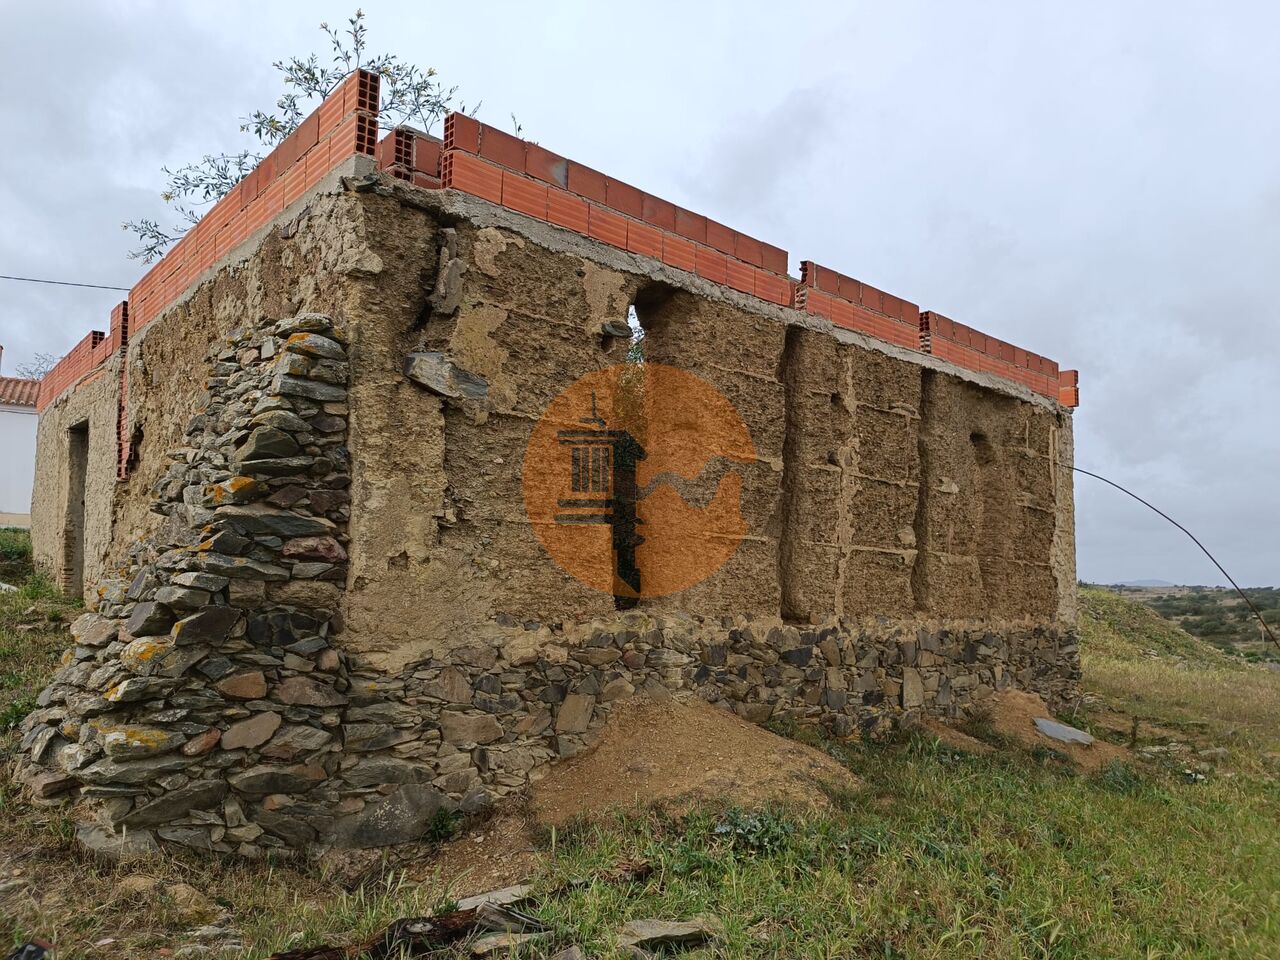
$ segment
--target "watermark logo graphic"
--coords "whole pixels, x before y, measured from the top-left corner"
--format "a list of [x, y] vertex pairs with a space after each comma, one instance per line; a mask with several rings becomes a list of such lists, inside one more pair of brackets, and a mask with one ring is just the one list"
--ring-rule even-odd
[[640, 598], [661, 596], [687, 589], [712, 575], [731, 557], [747, 530], [741, 511], [742, 465], [757, 460], [749, 431], [729, 400], [713, 386], [690, 372], [654, 362], [618, 365], [588, 374], [559, 394], [548, 406], [532, 431], [524, 460], [523, 489], [526, 512], [538, 538], [555, 562], [579, 581], [618, 598], [622, 606]]

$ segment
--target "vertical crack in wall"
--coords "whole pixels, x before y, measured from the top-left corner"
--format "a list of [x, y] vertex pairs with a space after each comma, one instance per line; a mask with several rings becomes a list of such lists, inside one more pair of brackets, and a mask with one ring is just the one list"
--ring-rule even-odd
[[[861, 488], [861, 464], [858, 432], [855, 425], [847, 432], [846, 441], [833, 451], [839, 478], [838, 496], [836, 501], [837, 519], [835, 538], [838, 551], [834, 592], [834, 612], [838, 617], [846, 613], [845, 588], [848, 579], [849, 567], [855, 548], [855, 522], [853, 506]], [[855, 393], [852, 354], [841, 352], [842, 392], [831, 395], [833, 404], [842, 404], [852, 423], [856, 418], [858, 402]]]
[[913, 524], [916, 551], [910, 577], [912, 595], [916, 609], [922, 612], [929, 612], [931, 605], [928, 571], [929, 527], [927, 499], [932, 486], [928, 442], [933, 426], [932, 396], [935, 373], [928, 369], [922, 369], [919, 413], [920, 421], [917, 436], [918, 480], [916, 507]]
[[799, 460], [801, 447], [801, 427], [799, 369], [800, 339], [804, 334], [800, 328], [789, 326], [786, 331], [777, 377], [784, 388], [783, 466], [778, 555], [778, 577], [781, 601], [780, 616], [787, 621], [808, 621], [810, 613], [800, 584], [801, 572], [797, 567], [796, 556], [800, 535], [799, 511], [801, 506], [802, 465]]
[[1006, 498], [1001, 468], [996, 448], [984, 433], [974, 431], [970, 435], [977, 475], [979, 517], [977, 524], [977, 542], [976, 547], [980, 600], [990, 614], [997, 605], [996, 597], [1000, 594], [999, 584], [992, 582], [999, 577], [999, 563], [991, 564], [992, 559], [997, 561], [1004, 556], [1005, 536], [1004, 514], [1013, 504]]

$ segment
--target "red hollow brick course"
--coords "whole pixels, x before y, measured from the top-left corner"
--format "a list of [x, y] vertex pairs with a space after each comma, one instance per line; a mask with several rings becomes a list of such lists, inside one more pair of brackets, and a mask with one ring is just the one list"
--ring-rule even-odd
[[[451, 187], [634, 253], [771, 302], [825, 316], [834, 323], [908, 348], [922, 350], [968, 368], [1002, 375], [1073, 407], [1079, 401], [1076, 371], [1058, 372], [1057, 363], [931, 312], [922, 314], [914, 303], [810, 261], [801, 261], [799, 284], [787, 277], [787, 252], [459, 113], [446, 116], [443, 142], [402, 127], [378, 141], [378, 76], [361, 71], [349, 78], [211, 210], [136, 285], [112, 322], [110, 339], [97, 332], [80, 343], [49, 373], [41, 387], [40, 405], [83, 378], [128, 341], [130, 322], [138, 331], [160, 314], [213, 264], [260, 229], [353, 153], [374, 156], [379, 168], [424, 188]], [[122, 477], [129, 457], [122, 414], [119, 439]]]
[[628, 222], [626, 218], [602, 206], [592, 204], [589, 209], [588, 226], [588, 235], [593, 238], [624, 249], [626, 248]]
[[663, 234], [659, 229], [639, 222], [629, 222], [627, 230], [627, 249], [632, 252], [658, 259], [662, 258], [663, 242]]
[[523, 213], [545, 220], [547, 216], [548, 204], [548, 189], [546, 185], [509, 171], [502, 171], [502, 205]]
[[589, 204], [579, 196], [551, 187], [548, 191], [548, 209], [547, 218], [549, 222], [585, 235], [589, 232], [588, 212]]

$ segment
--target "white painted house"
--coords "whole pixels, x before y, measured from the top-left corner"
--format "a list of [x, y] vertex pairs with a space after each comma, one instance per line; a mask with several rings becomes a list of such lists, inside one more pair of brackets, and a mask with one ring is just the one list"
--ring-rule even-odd
[[0, 376], [0, 526], [29, 526], [36, 451], [36, 438], [38, 417], [36, 403], [40, 381]]

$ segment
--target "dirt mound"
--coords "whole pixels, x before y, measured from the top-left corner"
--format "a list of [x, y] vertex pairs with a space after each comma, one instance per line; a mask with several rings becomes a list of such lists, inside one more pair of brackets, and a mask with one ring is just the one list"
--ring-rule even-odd
[[775, 800], [821, 808], [829, 805], [827, 789], [852, 789], [858, 782], [844, 766], [818, 750], [778, 736], [727, 711], [695, 699], [658, 701], [638, 697], [616, 706], [598, 743], [588, 752], [552, 766], [533, 787], [531, 811], [540, 824], [561, 825], [580, 815], [596, 815], [614, 807], [678, 800], [722, 798], [750, 808]]
[[981, 755], [985, 755], [994, 752], [994, 747], [939, 720], [931, 718], [925, 721], [923, 725], [929, 734], [937, 738], [942, 744], [955, 750]]
[[993, 731], [1028, 747], [1047, 747], [1067, 756], [1077, 767], [1089, 771], [1097, 770], [1111, 761], [1129, 759], [1131, 754], [1126, 748], [1095, 739], [1091, 745], [1066, 743], [1043, 734], [1035, 727], [1035, 718], [1053, 719], [1046, 705], [1038, 695], [1016, 690], [1007, 690], [989, 700], [991, 727]]
[[438, 880], [447, 886], [449, 899], [459, 899], [505, 887], [524, 881], [536, 873], [544, 858], [536, 839], [536, 826], [521, 811], [506, 811], [467, 831], [464, 835], [441, 846], [425, 860], [409, 866], [408, 873], [417, 881]]
[[615, 707], [597, 745], [576, 757], [550, 765], [532, 787], [529, 804], [523, 809], [510, 807], [410, 868], [411, 876], [420, 881], [432, 879], [447, 883], [451, 897], [464, 897], [523, 881], [536, 872], [543, 855], [537, 837], [547, 827], [564, 825], [579, 815], [590, 817], [621, 807], [659, 803], [676, 812], [696, 800], [719, 800], [750, 808], [776, 800], [820, 809], [830, 806], [827, 790], [853, 789], [859, 781], [841, 764], [818, 750], [778, 736], [698, 699], [658, 701], [636, 697]]

